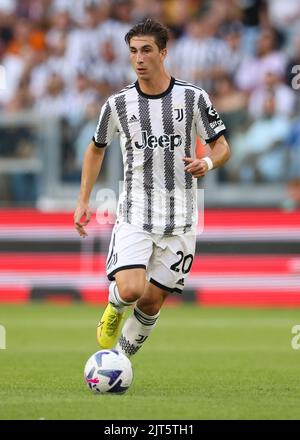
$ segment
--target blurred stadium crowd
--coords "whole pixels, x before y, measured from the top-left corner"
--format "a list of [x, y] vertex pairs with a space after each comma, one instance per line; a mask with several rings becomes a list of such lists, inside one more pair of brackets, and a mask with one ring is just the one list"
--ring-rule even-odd
[[[0, 115], [35, 110], [40, 114], [60, 116], [63, 126], [67, 178], [78, 182], [83, 153], [94, 131], [101, 104], [108, 95], [136, 79], [128, 61], [128, 51], [123, 37], [132, 24], [147, 16], [151, 16], [164, 22], [171, 30], [167, 68], [174, 76], [191, 82], [207, 90], [228, 128], [228, 136], [233, 152], [232, 159], [219, 175], [220, 181], [235, 182], [290, 182], [290, 190], [299, 193], [300, 165], [300, 78], [297, 74], [300, 70], [300, 0], [293, 0], [72, 0], [0, 0], [0, 64], [5, 70], [5, 87], [0, 88]], [[18, 154], [27, 148], [24, 144], [25, 133], [21, 147], [0, 125], [0, 157], [11, 153], [12, 149]], [[293, 195], [294, 204], [300, 202], [300, 197]]]

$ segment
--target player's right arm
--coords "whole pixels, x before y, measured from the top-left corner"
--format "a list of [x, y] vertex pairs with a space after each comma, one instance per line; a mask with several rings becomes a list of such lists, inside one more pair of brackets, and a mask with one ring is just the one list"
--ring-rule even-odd
[[111, 142], [118, 128], [112, 110], [110, 99], [108, 99], [102, 106], [97, 127], [92, 141], [88, 146], [84, 157], [82, 169], [81, 183], [79, 200], [74, 215], [74, 225], [76, 229], [81, 237], [86, 237], [87, 233], [85, 227], [88, 223], [91, 217], [91, 212], [89, 206], [89, 202], [90, 196], [98, 175], [101, 169], [102, 164], [106, 148]]
[[102, 164], [105, 152], [105, 148], [99, 148], [95, 146], [94, 142], [91, 142], [88, 146], [86, 150], [83, 162], [81, 180], [80, 193], [79, 198], [76, 209], [74, 215], [74, 225], [80, 236], [84, 237], [88, 235], [84, 227], [87, 225], [90, 220], [91, 216], [91, 212], [89, 206], [90, 195], [100, 171]]

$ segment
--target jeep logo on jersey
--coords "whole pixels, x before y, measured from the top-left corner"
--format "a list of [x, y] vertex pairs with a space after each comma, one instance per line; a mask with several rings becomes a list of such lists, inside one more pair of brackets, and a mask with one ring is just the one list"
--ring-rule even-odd
[[177, 134], [172, 134], [170, 135], [164, 134], [158, 137], [154, 135], [149, 135], [148, 137], [148, 132], [144, 130], [142, 132], [142, 143], [135, 142], [135, 147], [138, 149], [143, 149], [148, 147], [149, 148], [154, 149], [159, 146], [163, 148], [167, 148], [171, 151], [174, 151], [175, 148], [181, 146], [182, 142], [182, 138], [181, 135]]

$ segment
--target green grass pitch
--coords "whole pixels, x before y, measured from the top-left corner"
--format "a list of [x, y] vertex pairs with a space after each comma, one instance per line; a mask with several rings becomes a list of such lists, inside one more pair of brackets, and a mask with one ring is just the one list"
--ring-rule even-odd
[[83, 382], [83, 367], [89, 356], [98, 349], [95, 337], [95, 327], [103, 309], [94, 306], [80, 305], [62, 306], [30, 304], [23, 306], [0, 305], [0, 325], [5, 326], [7, 348], [0, 350], [0, 419], [80, 419], [126, 420], [251, 419], [300, 419], [300, 350], [293, 350], [291, 346], [293, 325], [300, 324], [300, 310], [260, 309], [239, 309], [201, 308], [195, 305], [163, 308], [158, 326], [143, 348], [132, 361], [134, 370], [134, 383], [125, 395], [93, 395]]

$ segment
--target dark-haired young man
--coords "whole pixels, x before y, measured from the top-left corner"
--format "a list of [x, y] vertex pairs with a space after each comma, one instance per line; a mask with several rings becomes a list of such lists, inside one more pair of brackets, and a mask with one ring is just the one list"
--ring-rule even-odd
[[[109, 303], [98, 325], [97, 338], [101, 348], [115, 348], [128, 356], [135, 354], [146, 340], [156, 325], [162, 305], [170, 292], [182, 293], [185, 280], [191, 268], [195, 250], [197, 215], [197, 177], [202, 177], [211, 169], [223, 165], [230, 156], [229, 147], [224, 137], [225, 127], [211, 103], [206, 92], [184, 81], [175, 79], [165, 70], [164, 63], [167, 52], [168, 30], [162, 25], [150, 18], [136, 25], [126, 34], [125, 39], [129, 47], [132, 66], [137, 75], [137, 81], [109, 98], [103, 106], [93, 140], [88, 146], [83, 163], [80, 197], [74, 216], [75, 226], [81, 236], [87, 236], [85, 228], [90, 218], [89, 199], [91, 191], [100, 170], [106, 147], [111, 143], [113, 136], [117, 133], [120, 137], [124, 166], [124, 190], [119, 199], [116, 222], [113, 231], [106, 265], [107, 275], [111, 283], [109, 287]], [[211, 146], [212, 156], [201, 159], [195, 158], [196, 135]], [[125, 308], [134, 304], [133, 313], [127, 318], [118, 341], [117, 337]]]

